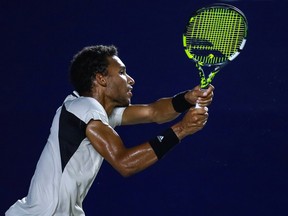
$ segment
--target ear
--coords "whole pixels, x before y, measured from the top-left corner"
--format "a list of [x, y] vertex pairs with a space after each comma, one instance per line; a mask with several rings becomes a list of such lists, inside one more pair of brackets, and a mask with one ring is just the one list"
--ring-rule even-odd
[[106, 87], [107, 83], [106, 77], [99, 73], [97, 73], [96, 76], [96, 82], [100, 85]]

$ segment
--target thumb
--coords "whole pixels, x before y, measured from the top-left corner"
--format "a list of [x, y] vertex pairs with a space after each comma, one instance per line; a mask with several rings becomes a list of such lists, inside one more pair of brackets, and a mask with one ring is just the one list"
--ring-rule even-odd
[[197, 86], [199, 88], [195, 88], [196, 92], [195, 90], [195, 96], [198, 97], [205, 97], [209, 94], [208, 93], [207, 89], [201, 89], [199, 85], [199, 87]]

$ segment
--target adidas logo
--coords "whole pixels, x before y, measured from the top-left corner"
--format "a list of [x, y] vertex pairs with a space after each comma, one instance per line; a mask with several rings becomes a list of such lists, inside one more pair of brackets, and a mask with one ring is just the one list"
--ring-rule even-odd
[[159, 142], [163, 142], [162, 141], [164, 138], [164, 136], [157, 136], [157, 140], [158, 138]]

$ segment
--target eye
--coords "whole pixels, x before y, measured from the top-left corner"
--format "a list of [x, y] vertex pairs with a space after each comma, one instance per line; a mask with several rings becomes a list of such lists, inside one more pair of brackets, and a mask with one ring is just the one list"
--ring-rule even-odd
[[126, 70], [124, 69], [123, 69], [119, 71], [120, 76], [121, 75], [125, 75], [126, 74]]

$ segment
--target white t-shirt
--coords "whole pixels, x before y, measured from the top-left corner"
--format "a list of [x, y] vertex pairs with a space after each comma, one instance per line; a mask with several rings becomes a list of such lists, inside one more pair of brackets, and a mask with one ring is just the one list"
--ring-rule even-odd
[[79, 97], [76, 91], [73, 94], [68, 96], [61, 107], [57, 111], [50, 130], [50, 135], [38, 162], [35, 172], [30, 184], [28, 195], [21, 200], [19, 200], [6, 212], [5, 216], [20, 216], [24, 215], [39, 216], [64, 216], [68, 215], [79, 216], [84, 216], [85, 214], [82, 208], [82, 203], [96, 176], [101, 166], [103, 159], [101, 155], [95, 150], [85, 135], [85, 129], [88, 122], [92, 119], [99, 120], [113, 128], [121, 123], [123, 112], [125, 108], [115, 108], [109, 119], [101, 104], [97, 100], [87, 97]]

